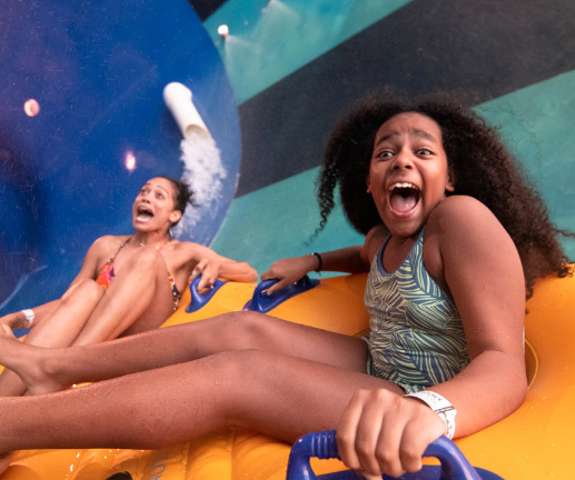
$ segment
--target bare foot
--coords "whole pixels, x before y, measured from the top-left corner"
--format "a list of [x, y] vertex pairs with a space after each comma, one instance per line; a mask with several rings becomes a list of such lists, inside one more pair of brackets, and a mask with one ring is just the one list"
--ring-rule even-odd
[[49, 363], [53, 363], [53, 358], [57, 350], [35, 347], [22, 343], [10, 336], [0, 333], [0, 363], [18, 375], [27, 388], [27, 394], [34, 395], [48, 393], [65, 389], [67, 386], [58, 381], [56, 377], [49, 367]]

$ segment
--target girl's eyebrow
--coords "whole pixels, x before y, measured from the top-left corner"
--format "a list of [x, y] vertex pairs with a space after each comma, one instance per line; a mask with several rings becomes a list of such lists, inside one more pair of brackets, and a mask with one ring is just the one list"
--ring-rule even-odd
[[434, 142], [437, 142], [436, 138], [431, 134], [428, 132], [424, 130], [417, 129], [414, 129], [410, 130], [410, 133], [417, 137], [423, 138]]
[[393, 131], [395, 132], [390, 132], [382, 136], [376, 141], [375, 146], [376, 146], [386, 141], [391, 139], [391, 138], [400, 136], [399, 132]]
[[[421, 138], [437, 143], [437, 139], [433, 135], [428, 132], [424, 130], [418, 129], [410, 129], [409, 132], [413, 136]], [[400, 136], [400, 132], [395, 131], [385, 134], [376, 140], [375, 147], [382, 143], [395, 137]]]

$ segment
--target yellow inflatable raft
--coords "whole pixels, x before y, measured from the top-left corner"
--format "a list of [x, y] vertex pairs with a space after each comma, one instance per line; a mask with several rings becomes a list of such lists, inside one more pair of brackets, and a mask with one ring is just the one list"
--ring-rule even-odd
[[[473, 465], [485, 468], [508, 480], [571, 479], [571, 445], [573, 437], [575, 394], [575, 350], [572, 346], [575, 335], [575, 277], [551, 278], [538, 282], [533, 299], [529, 300], [526, 324], [526, 360], [530, 381], [528, 396], [521, 408], [509, 417], [477, 434], [456, 442]], [[121, 474], [126, 471], [135, 480], [284, 480], [289, 452], [289, 446], [255, 433], [228, 431], [213, 434], [183, 445], [156, 451], [112, 450], [49, 450], [16, 452], [10, 467], [0, 479], [5, 480], [51, 479], [82, 480], [105, 479], [115, 475], [115, 479], [130, 478]], [[364, 274], [323, 280], [319, 286], [288, 300], [269, 312], [278, 317], [351, 335], [358, 335], [367, 328], [367, 316], [363, 308]], [[191, 315], [184, 310], [190, 301], [189, 291], [180, 309], [166, 322], [166, 326], [193, 321], [228, 311], [240, 310], [251, 296], [254, 285], [227, 283], [220, 288], [207, 305]], [[324, 473], [342, 469], [342, 465], [334, 460], [313, 463], [316, 473]]]

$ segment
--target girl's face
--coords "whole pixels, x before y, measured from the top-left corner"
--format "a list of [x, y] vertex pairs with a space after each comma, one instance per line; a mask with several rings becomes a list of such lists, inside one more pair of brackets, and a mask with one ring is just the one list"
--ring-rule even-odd
[[392, 235], [403, 237], [416, 235], [434, 207], [445, 198], [446, 191], [453, 191], [453, 185], [449, 177], [447, 158], [442, 141], [441, 129], [435, 121], [425, 115], [413, 112], [406, 112], [394, 116], [381, 125], [376, 134], [367, 182], [368, 190], [371, 194], [383, 222]]
[[175, 197], [176, 193], [173, 184], [167, 179], [158, 177], [150, 179], [140, 190], [134, 201], [132, 208], [132, 223], [135, 230], [145, 232], [169, 229], [171, 225], [179, 220], [182, 214], [179, 210], [175, 210]]

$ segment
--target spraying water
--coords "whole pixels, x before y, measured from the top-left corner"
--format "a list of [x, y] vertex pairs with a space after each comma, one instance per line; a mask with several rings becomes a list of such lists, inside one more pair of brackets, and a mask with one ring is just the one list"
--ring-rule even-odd
[[182, 133], [183, 139], [180, 144], [183, 171], [181, 179], [193, 192], [192, 197], [193, 204], [188, 207], [182, 219], [172, 232], [176, 238], [189, 238], [193, 228], [198, 223], [213, 210], [212, 208], [222, 196], [223, 182], [226, 176], [226, 172], [222, 164], [220, 153], [212, 136], [192, 101], [192, 92], [184, 85], [177, 82], [171, 82], [164, 89], [164, 99]]
[[219, 150], [213, 138], [200, 132], [192, 131], [180, 142], [181, 154], [181, 160], [183, 164], [183, 171], [181, 179], [193, 192], [192, 200], [193, 204], [188, 207], [182, 219], [172, 232], [175, 238], [188, 237], [194, 226], [198, 224], [202, 218], [210, 214], [212, 208], [221, 198], [222, 194], [223, 182], [226, 176], [226, 171], [222, 164]]

